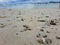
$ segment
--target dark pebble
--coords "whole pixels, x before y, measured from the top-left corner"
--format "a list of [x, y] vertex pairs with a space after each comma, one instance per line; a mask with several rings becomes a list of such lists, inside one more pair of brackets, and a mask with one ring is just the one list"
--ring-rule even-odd
[[3, 25], [5, 24], [0, 24]]
[[43, 40], [41, 39], [36, 41], [38, 41], [38, 43], [43, 44], [44, 44]]
[[37, 38], [40, 38], [38, 37], [42, 34], [40, 34], [36, 35]]
[[21, 21], [24, 21], [24, 19], [21, 19]]
[[31, 29], [27, 29], [30, 31], [31, 31]]
[[47, 22], [44, 20], [36, 20], [39, 22]]
[[60, 40], [60, 36], [56, 36], [56, 38]]
[[38, 34], [36, 37], [39, 38]]
[[45, 31], [42, 29], [40, 29], [40, 31]]
[[51, 39], [46, 39], [45, 41], [48, 45], [50, 43], [51, 45], [52, 41]]
[[37, 34], [40, 36], [42, 34]]
[[3, 25], [1, 26], [0, 27], [3, 28], [7, 25]]
[[23, 27], [28, 28], [30, 28], [26, 25], [23, 25]]
[[44, 35], [43, 38], [46, 38], [47, 36], [48, 35]]
[[46, 33], [51, 33], [48, 31], [46, 31]]
[[52, 19], [50, 22], [51, 25], [56, 25], [56, 24]]

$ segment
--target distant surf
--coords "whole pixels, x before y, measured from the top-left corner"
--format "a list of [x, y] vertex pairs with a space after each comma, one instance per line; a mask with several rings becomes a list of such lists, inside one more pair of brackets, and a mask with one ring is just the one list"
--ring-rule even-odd
[[36, 3], [38, 2], [17, 2], [11, 1], [13, 2], [1, 3], [0, 4], [0, 8], [59, 8], [59, 3], [54, 3], [56, 2], [52, 3], [54, 2], [47, 3], [49, 2], [42, 2], [44, 3], [40, 2]]

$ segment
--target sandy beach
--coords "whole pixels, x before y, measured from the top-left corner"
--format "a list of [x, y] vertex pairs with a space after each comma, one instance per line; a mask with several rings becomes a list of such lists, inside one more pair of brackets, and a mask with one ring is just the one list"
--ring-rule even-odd
[[0, 9], [0, 45], [60, 45], [60, 9]]

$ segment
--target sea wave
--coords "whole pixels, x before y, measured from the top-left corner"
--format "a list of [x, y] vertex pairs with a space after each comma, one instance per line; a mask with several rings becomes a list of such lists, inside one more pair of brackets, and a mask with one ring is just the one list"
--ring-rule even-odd
[[0, 8], [59, 8], [59, 3], [53, 2], [55, 3], [47, 2], [42, 2], [36, 1], [38, 2], [34, 1], [20, 0], [22, 1], [14, 1], [6, 2], [2, 3], [1, 1], [0, 6]]

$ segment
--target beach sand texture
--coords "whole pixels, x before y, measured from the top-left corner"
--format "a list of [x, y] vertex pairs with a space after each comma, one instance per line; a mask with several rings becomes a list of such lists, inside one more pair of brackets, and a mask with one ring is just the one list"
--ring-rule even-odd
[[[56, 45], [60, 45], [60, 9], [0, 9], [0, 45]], [[40, 43], [40, 34], [42, 38], [46, 39], [50, 39], [50, 43], [46, 41], [48, 43], [46, 44], [43, 42], [44, 43]]]

